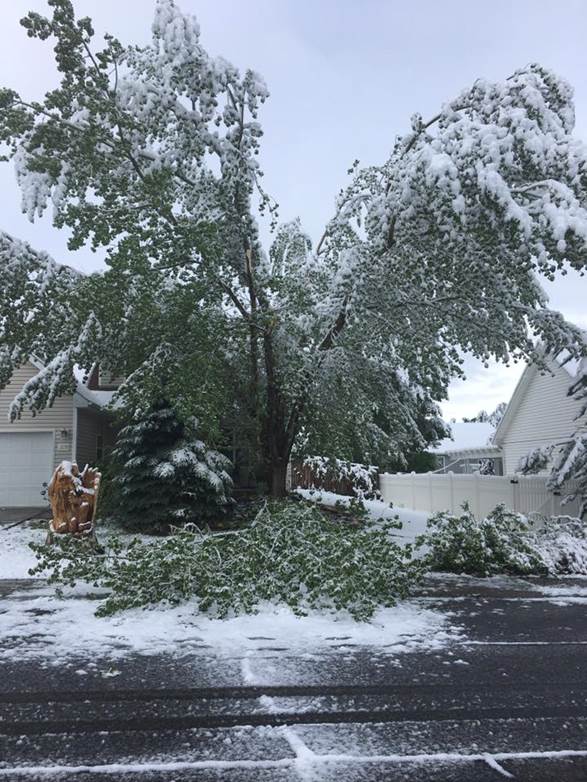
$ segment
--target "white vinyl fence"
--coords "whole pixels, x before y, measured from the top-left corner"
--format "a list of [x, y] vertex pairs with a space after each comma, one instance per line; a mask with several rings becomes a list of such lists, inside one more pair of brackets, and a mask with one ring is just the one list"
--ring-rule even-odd
[[391, 502], [394, 506], [434, 512], [448, 510], [454, 513], [459, 512], [463, 503], [467, 501], [474, 515], [479, 518], [488, 514], [496, 505], [503, 503], [510, 509], [524, 514], [537, 513], [547, 516], [556, 515], [577, 515], [579, 508], [578, 499], [561, 506], [561, 501], [568, 491], [559, 496], [546, 489], [546, 478], [539, 476], [490, 476], [455, 474], [451, 473], [445, 474], [391, 474], [385, 473], [380, 475], [380, 491], [385, 502]]

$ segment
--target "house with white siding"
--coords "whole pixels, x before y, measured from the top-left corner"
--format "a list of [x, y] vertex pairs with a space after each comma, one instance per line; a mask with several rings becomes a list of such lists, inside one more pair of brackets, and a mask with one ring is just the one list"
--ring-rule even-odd
[[[535, 364], [526, 367], [514, 391], [505, 413], [498, 426], [493, 437], [493, 443], [501, 452], [504, 474], [509, 475], [515, 474], [521, 459], [534, 449], [562, 444], [569, 439], [577, 427], [576, 418], [581, 408], [580, 402], [568, 395], [569, 388], [579, 373], [585, 370], [585, 358], [582, 362], [573, 361], [566, 363], [554, 358], [548, 361], [548, 370], [541, 370]], [[549, 473], [549, 466], [545, 466], [543, 474]]]
[[[450, 423], [451, 437], [446, 438], [429, 451], [439, 459], [437, 473], [472, 474], [479, 473], [482, 461], [489, 460], [493, 463], [493, 475], [516, 475], [521, 459], [537, 448], [555, 446], [552, 456], [556, 456], [556, 446], [565, 443], [577, 428], [577, 416], [581, 409], [581, 403], [568, 394], [570, 387], [581, 372], [586, 371], [587, 360], [563, 362], [559, 357], [547, 360], [547, 369], [541, 369], [533, 364], [526, 367], [515, 389], [504, 414], [496, 428], [490, 422], [472, 422]], [[540, 474], [544, 475], [550, 472], [550, 464], [546, 464]]]
[[74, 393], [61, 396], [49, 407], [34, 416], [26, 409], [19, 420], [9, 422], [9, 405], [27, 381], [37, 374], [40, 367], [33, 359], [15, 371], [10, 381], [0, 392], [0, 507], [33, 507], [47, 504], [41, 494], [43, 484], [48, 483], [54, 469], [62, 460], [75, 461], [81, 466], [100, 462], [103, 455], [114, 444], [115, 434], [112, 416], [105, 408], [111, 400], [117, 384], [114, 378], [101, 376], [97, 365], [86, 379], [78, 374]]
[[[440, 463], [438, 470], [424, 474], [380, 474], [380, 489], [385, 502], [426, 512], [450, 511], [457, 514], [465, 501], [479, 519], [501, 502], [514, 511], [541, 516], [578, 515], [580, 511], [580, 495], [577, 484], [571, 481], [565, 487], [565, 492], [552, 492], [545, 477], [551, 472], [551, 464], [546, 464], [540, 474], [525, 476], [517, 472], [521, 459], [536, 449], [552, 449], [551, 459], [556, 457], [556, 446], [566, 443], [577, 430], [582, 404], [569, 395], [569, 391], [587, 371], [587, 360], [564, 362], [559, 358], [548, 360], [545, 370], [531, 364], [526, 367], [514, 391], [506, 410], [493, 435], [488, 430], [489, 424], [471, 423], [451, 424], [453, 436], [443, 441], [435, 451]], [[480, 459], [491, 459], [496, 467], [493, 475], [479, 475]], [[573, 501], [567, 502], [565, 495], [577, 493]]]

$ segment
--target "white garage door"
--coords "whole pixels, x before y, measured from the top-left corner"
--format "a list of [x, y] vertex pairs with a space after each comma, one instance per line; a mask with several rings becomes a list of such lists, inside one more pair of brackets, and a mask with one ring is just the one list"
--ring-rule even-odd
[[41, 495], [42, 484], [48, 482], [51, 476], [53, 460], [53, 432], [34, 432], [4, 433], [0, 432], [0, 507], [12, 507], [41, 506], [47, 503]]

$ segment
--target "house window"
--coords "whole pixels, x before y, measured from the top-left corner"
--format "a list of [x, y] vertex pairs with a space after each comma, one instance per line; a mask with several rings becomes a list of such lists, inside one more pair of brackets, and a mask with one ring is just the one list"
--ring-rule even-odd
[[98, 434], [96, 438], [96, 458], [99, 463], [102, 460], [104, 455], [104, 439], [102, 434]]

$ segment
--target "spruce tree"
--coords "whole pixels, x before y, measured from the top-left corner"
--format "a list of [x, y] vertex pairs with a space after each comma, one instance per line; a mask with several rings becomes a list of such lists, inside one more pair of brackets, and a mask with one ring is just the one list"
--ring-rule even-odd
[[206, 523], [222, 515], [229, 505], [232, 482], [228, 472], [229, 460], [217, 451], [210, 449], [196, 436], [197, 422], [194, 418], [183, 422], [166, 400], [160, 399], [149, 408], [138, 409], [131, 422], [121, 430], [116, 447], [112, 454], [112, 489], [108, 509], [122, 525], [135, 529], [150, 530], [163, 530], [174, 524]]

